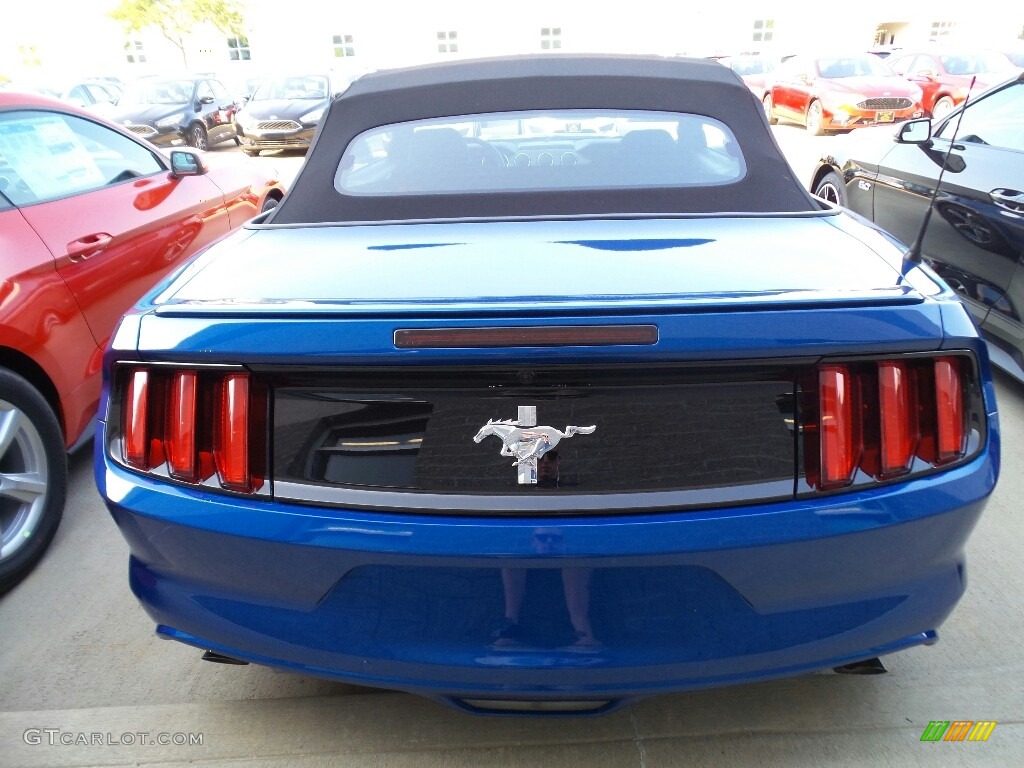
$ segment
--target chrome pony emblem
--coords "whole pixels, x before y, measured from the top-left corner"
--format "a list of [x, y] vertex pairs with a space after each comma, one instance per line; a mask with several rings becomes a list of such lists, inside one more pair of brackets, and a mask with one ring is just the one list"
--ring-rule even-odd
[[545, 454], [553, 449], [563, 439], [578, 434], [592, 434], [596, 429], [596, 425], [587, 427], [567, 426], [564, 432], [549, 426], [536, 426], [536, 406], [518, 406], [518, 420], [491, 420], [473, 437], [474, 443], [480, 443], [486, 436], [495, 435], [502, 440], [501, 456], [515, 457], [514, 466], [518, 467], [518, 484], [537, 484], [537, 461]]

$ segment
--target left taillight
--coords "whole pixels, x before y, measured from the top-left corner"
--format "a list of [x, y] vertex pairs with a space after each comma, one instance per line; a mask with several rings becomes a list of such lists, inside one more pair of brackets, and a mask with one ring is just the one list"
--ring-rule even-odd
[[973, 363], [967, 355], [921, 356], [884, 360], [823, 363], [803, 383], [801, 430], [806, 484], [821, 492], [863, 483], [901, 478], [956, 463], [969, 457], [969, 423], [976, 423], [980, 432], [984, 421], [979, 402], [970, 395], [975, 383]]
[[266, 388], [253, 380], [248, 372], [237, 369], [199, 369], [146, 366], [126, 366], [118, 371], [117, 379], [120, 396], [120, 440], [111, 444], [112, 455], [133, 469], [170, 478], [188, 484], [216, 485], [223, 489], [243, 493], [252, 493], [262, 489], [266, 480], [267, 412]]

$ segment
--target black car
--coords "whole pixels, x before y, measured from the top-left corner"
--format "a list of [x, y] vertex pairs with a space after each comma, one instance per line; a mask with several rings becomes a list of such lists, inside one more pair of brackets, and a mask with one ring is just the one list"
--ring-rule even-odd
[[116, 110], [108, 117], [114, 122], [124, 126], [133, 133], [161, 146], [176, 146], [187, 145], [204, 150], [213, 144], [233, 139], [237, 142], [234, 119], [237, 106], [225, 86], [218, 80], [206, 77], [180, 77], [176, 78], [147, 78], [130, 85], [119, 100]]
[[[994, 88], [938, 121], [914, 120], [900, 126], [894, 138], [891, 131], [880, 131], [873, 139], [849, 145], [850, 153], [837, 152], [819, 161], [810, 188], [820, 197], [866, 216], [906, 243], [915, 243], [934, 194], [935, 202], [920, 244], [922, 258], [958, 292], [987, 338], [993, 362], [1024, 382], [1024, 218], [1024, 72], [1015, 78]], [[936, 195], [936, 185], [942, 165], [946, 168]]]
[[297, 74], [272, 77], [261, 82], [248, 101], [234, 116], [242, 151], [251, 156], [258, 155], [261, 150], [296, 149], [308, 148], [321, 118], [331, 99], [345, 88], [326, 74]]

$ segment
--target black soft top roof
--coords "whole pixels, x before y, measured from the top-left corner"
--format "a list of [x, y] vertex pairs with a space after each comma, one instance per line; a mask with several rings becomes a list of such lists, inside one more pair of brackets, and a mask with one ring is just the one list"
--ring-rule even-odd
[[[821, 210], [793, 175], [774, 140], [759, 103], [738, 76], [720, 64], [708, 60], [633, 56], [554, 54], [457, 61], [365, 74], [332, 101], [293, 186], [267, 222], [275, 224], [438, 219], [627, 214], [673, 214], [731, 212], [793, 212]], [[549, 109], [617, 109], [702, 114], [725, 123], [736, 137], [746, 161], [747, 174], [735, 183], [716, 186], [440, 194], [379, 197], [344, 195], [335, 188], [335, 175], [345, 148], [359, 133], [384, 125], [431, 118], [495, 112]]]

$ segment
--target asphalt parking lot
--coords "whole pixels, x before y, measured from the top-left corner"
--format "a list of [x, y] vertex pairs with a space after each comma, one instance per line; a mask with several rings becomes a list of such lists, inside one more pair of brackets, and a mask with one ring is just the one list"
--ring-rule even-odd
[[[964, 599], [940, 630], [940, 642], [884, 658], [890, 674], [855, 678], [825, 672], [791, 679], [655, 698], [599, 718], [489, 718], [466, 715], [416, 697], [283, 674], [255, 666], [236, 667], [203, 663], [197, 650], [159, 639], [127, 587], [127, 548], [96, 493], [89, 450], [71, 456], [69, 498], [64, 520], [51, 549], [29, 578], [0, 600], [0, 768], [47, 766], [423, 766], [639, 766], [865, 766], [1020, 765], [1024, 760], [1024, 662], [1019, 651], [1024, 619], [1020, 593], [1024, 570], [1018, 547], [1024, 536], [1019, 500], [1024, 497], [1024, 385], [1000, 374], [997, 379], [1003, 449], [1001, 481], [968, 546], [969, 587]], [[831, 138], [813, 139], [794, 126], [776, 126], [776, 136], [801, 179]], [[985, 742], [921, 742], [924, 729], [934, 720], [996, 722]], [[302, 155], [272, 155], [249, 160], [230, 144], [210, 151], [210, 161], [272, 163], [288, 183], [301, 165]]]

